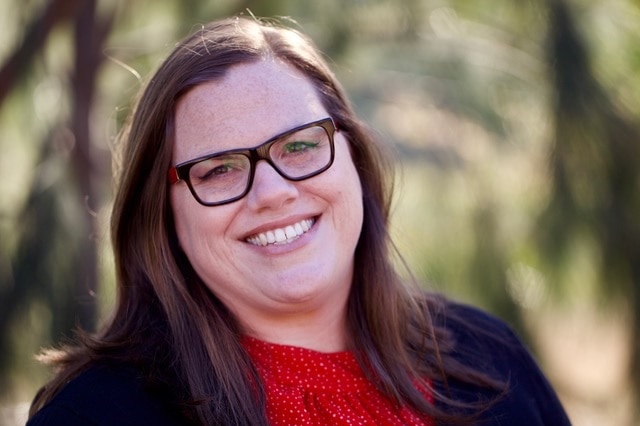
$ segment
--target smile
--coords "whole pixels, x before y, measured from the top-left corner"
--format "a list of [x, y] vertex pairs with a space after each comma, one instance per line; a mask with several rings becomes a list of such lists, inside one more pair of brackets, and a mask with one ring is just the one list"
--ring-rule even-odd
[[258, 246], [266, 246], [272, 244], [276, 245], [281, 244], [287, 244], [295, 240], [309, 230], [315, 222], [315, 218], [303, 220], [292, 225], [287, 226], [283, 228], [278, 228], [261, 233], [250, 236], [245, 240], [249, 243]]

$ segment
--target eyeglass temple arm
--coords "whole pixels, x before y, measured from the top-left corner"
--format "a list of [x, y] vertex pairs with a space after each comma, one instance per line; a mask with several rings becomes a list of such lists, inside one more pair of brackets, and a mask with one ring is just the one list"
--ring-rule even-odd
[[174, 184], [180, 181], [181, 180], [179, 176], [178, 177], [178, 172], [176, 167], [171, 167], [168, 172], [167, 176], [170, 184]]

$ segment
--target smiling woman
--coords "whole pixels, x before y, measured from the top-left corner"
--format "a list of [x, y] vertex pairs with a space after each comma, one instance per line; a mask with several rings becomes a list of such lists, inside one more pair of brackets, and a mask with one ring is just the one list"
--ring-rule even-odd
[[[255, 152], [264, 151], [269, 161], [258, 161], [242, 176], [243, 185], [230, 185], [230, 188], [246, 187], [239, 196], [229, 192], [231, 202], [211, 208], [198, 203], [185, 185], [172, 185], [170, 198], [178, 241], [193, 268], [204, 283], [233, 313], [246, 333], [283, 344], [294, 344], [320, 350], [346, 350], [345, 322], [346, 304], [352, 279], [354, 253], [362, 225], [362, 198], [360, 182], [349, 152], [348, 142], [341, 132], [334, 133], [316, 125], [333, 123], [322, 118], [329, 115], [314, 85], [294, 68], [274, 58], [266, 58], [234, 66], [223, 78], [195, 87], [178, 102], [175, 117], [174, 162], [180, 163], [213, 150], [228, 158], [228, 152], [248, 146], [259, 146]], [[300, 154], [277, 154], [283, 143], [291, 144], [291, 136], [295, 142], [315, 139], [323, 148], [315, 150], [311, 160], [299, 165]], [[201, 187], [213, 185], [190, 173], [191, 186], [202, 195]], [[266, 236], [267, 244], [256, 246], [247, 240]], [[296, 239], [295, 225], [302, 228], [303, 224], [311, 225]], [[332, 153], [335, 144], [335, 161]]]
[[151, 79], [122, 135], [123, 163], [111, 222], [117, 272], [118, 302], [111, 322], [95, 335], [79, 334], [76, 345], [45, 353], [43, 359], [58, 367], [58, 375], [34, 398], [29, 425], [132, 424], [180, 425], [353, 424], [569, 424], [551, 387], [520, 342], [501, 321], [472, 308], [461, 306], [401, 281], [392, 266], [387, 229], [390, 197], [388, 158], [354, 114], [340, 86], [313, 44], [298, 32], [243, 18], [233, 18], [212, 23], [180, 43]]

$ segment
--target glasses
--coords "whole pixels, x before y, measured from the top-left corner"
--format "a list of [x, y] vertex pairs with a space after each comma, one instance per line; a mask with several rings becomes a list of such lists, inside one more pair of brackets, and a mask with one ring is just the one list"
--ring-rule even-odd
[[191, 193], [200, 204], [207, 206], [215, 206], [233, 202], [245, 196], [252, 186], [257, 162], [264, 159], [283, 177], [292, 181], [299, 181], [313, 177], [327, 170], [333, 163], [335, 151], [334, 142], [335, 124], [330, 117], [299, 126], [278, 135], [254, 148], [229, 150], [208, 155], [184, 162], [169, 169], [168, 174], [169, 183], [174, 184], [182, 181], [186, 182]]

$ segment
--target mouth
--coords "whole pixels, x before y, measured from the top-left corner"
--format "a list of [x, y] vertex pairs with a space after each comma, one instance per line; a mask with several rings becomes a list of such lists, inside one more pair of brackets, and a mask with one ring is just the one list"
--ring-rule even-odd
[[252, 245], [264, 247], [270, 245], [281, 245], [291, 243], [310, 230], [316, 221], [315, 217], [309, 219], [305, 219], [282, 228], [277, 228], [249, 236], [245, 241]]

